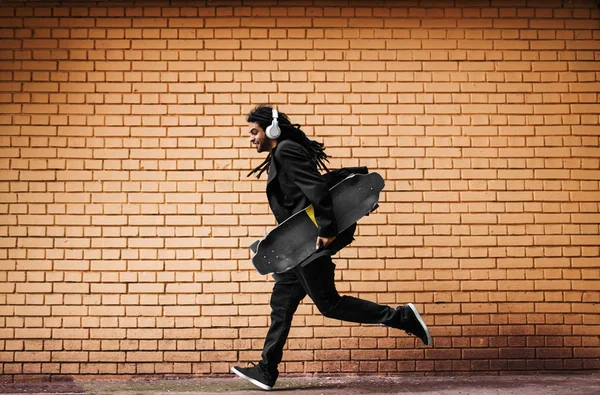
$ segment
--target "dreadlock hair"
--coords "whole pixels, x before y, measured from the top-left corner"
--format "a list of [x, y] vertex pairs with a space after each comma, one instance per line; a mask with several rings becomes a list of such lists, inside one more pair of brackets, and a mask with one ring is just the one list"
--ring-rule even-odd
[[[317, 166], [319, 170], [329, 171], [325, 163], [329, 163], [328, 156], [324, 151], [324, 144], [314, 140], [309, 139], [304, 132], [300, 129], [301, 125], [297, 124], [292, 124], [286, 114], [282, 112], [278, 112], [278, 121], [281, 132], [278, 142], [286, 140], [291, 140], [303, 146], [307, 151], [311, 159]], [[273, 117], [272, 112], [273, 108], [271, 105], [263, 104], [254, 108], [247, 116], [247, 122], [257, 123], [264, 131], [271, 125]], [[265, 160], [247, 175], [248, 176], [258, 172], [256, 179], [260, 178], [263, 173], [269, 169], [272, 156], [270, 151]]]

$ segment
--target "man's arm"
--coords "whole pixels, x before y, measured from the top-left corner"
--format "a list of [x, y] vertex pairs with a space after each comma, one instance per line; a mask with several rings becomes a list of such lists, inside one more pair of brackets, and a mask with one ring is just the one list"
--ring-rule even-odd
[[313, 206], [315, 214], [315, 218], [318, 225], [318, 233], [317, 248], [329, 245], [337, 235], [337, 224], [334, 216], [331, 196], [328, 188], [322, 177], [304, 149], [296, 143], [291, 144], [287, 143], [277, 147], [276, 154], [277, 161], [284, 167], [291, 179], [307, 197]]

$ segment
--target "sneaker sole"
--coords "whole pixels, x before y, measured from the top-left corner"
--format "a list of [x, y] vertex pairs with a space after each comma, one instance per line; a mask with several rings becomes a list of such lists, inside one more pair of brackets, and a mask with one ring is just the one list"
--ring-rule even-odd
[[247, 376], [240, 372], [232, 366], [231, 371], [238, 376], [248, 381], [262, 389], [268, 391], [272, 390], [273, 387], [267, 385], [260, 382], [259, 381]]
[[424, 329], [427, 337], [427, 342], [424, 342], [426, 346], [428, 346], [432, 343], [432, 339], [429, 331], [427, 326], [422, 319], [418, 311], [415, 306], [411, 303], [406, 304], [413, 312], [421, 325]]

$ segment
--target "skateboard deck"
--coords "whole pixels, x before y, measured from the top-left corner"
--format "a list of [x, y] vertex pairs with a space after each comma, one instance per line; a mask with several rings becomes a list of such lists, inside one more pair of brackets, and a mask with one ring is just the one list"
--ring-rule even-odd
[[[254, 242], [250, 247], [252, 251], [252, 263], [260, 274], [280, 273], [295, 267], [316, 252], [315, 246], [318, 235], [318, 229], [312, 205], [291, 216], [269, 232], [261, 239]], [[367, 174], [353, 174], [347, 177], [330, 189], [333, 205], [333, 209], [338, 228], [338, 234], [342, 232], [351, 226], [364, 216], [375, 210], [378, 206], [379, 195], [385, 184], [383, 178], [377, 172]]]

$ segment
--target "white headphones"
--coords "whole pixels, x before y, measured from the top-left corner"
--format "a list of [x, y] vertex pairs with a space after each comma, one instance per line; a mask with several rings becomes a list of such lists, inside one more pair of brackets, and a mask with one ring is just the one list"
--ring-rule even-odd
[[278, 111], [274, 108], [272, 109], [272, 113], [273, 119], [271, 125], [267, 127], [266, 132], [265, 130], [266, 136], [270, 139], [278, 139], [281, 134], [281, 129], [279, 128], [278, 121]]

